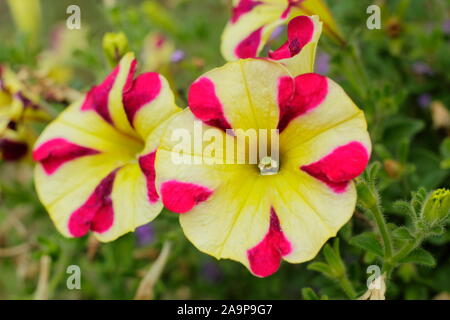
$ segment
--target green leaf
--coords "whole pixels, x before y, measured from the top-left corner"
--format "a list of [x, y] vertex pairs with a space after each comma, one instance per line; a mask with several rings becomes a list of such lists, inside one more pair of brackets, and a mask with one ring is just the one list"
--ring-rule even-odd
[[414, 219], [417, 217], [414, 207], [409, 202], [401, 200], [399, 200], [393, 203], [393, 208], [396, 210], [398, 210], [398, 212], [406, 214], [410, 216]]
[[395, 229], [392, 234], [394, 237], [400, 240], [407, 240], [411, 241], [415, 239], [415, 238], [411, 233], [411, 231], [407, 228], [403, 226]]
[[303, 299], [306, 300], [320, 300], [320, 298], [311, 288], [307, 287], [308, 288], [303, 288], [301, 291]]
[[446, 159], [450, 159], [450, 137], [446, 137], [448, 138], [445, 138], [440, 147], [440, 151], [442, 156]]
[[378, 256], [383, 256], [383, 249], [375, 234], [372, 232], [365, 232], [350, 239], [350, 244], [358, 247], [364, 250], [366, 250]]
[[414, 263], [421, 264], [426, 266], [433, 267], [436, 265], [436, 261], [432, 255], [427, 251], [421, 248], [418, 248], [411, 252], [411, 254], [404, 258], [400, 260], [400, 263]]
[[381, 168], [381, 164], [377, 161], [375, 162], [373, 162], [367, 170], [367, 173], [369, 180], [373, 181], [377, 179], [378, 175], [379, 172]]
[[332, 278], [333, 277], [333, 273], [331, 268], [330, 267], [330, 266], [325, 263], [321, 262], [312, 262], [314, 263], [310, 263], [307, 267], [308, 270], [311, 270], [319, 272], [323, 274], [328, 277]]
[[385, 123], [386, 127], [384, 135], [384, 140], [385, 144], [390, 145], [397, 145], [406, 140], [410, 141], [413, 137], [425, 127], [425, 122], [420, 119], [407, 118], [398, 116], [400, 117], [394, 117], [387, 119]]
[[343, 271], [342, 264], [340, 257], [336, 251], [328, 244], [326, 244], [323, 249], [323, 252], [325, 259], [330, 267], [339, 273]]

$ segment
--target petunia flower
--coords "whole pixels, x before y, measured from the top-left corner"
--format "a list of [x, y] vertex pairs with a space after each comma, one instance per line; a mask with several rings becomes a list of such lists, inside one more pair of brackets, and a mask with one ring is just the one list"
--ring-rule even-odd
[[222, 36], [221, 50], [222, 54], [227, 61], [232, 61], [241, 58], [252, 58], [258, 55], [277, 27], [288, 23], [292, 18], [303, 15], [318, 15], [324, 23], [325, 33], [334, 39], [342, 42], [342, 36], [326, 4], [321, 0], [234, 0], [231, 18], [226, 26]]
[[12, 70], [5, 66], [0, 65], [0, 159], [7, 161], [16, 161], [25, 158], [29, 153], [29, 146], [33, 144], [37, 136], [33, 128], [33, 123], [36, 122], [48, 121], [50, 118], [49, 114], [38, 104], [39, 100], [25, 85]]
[[144, 62], [144, 70], [149, 71], [155, 72], [166, 73], [169, 65], [172, 61], [172, 57], [175, 52], [175, 46], [173, 42], [162, 34], [158, 32], [153, 32], [147, 36], [144, 42], [144, 46], [142, 52], [142, 59]]
[[79, 101], [70, 106], [53, 122], [46, 128], [36, 143], [33, 156], [38, 163], [35, 172], [35, 183], [39, 197], [49, 213], [58, 230], [66, 237], [81, 237], [91, 230], [100, 241], [110, 241], [149, 222], [160, 212], [163, 207], [154, 185], [154, 158], [165, 120], [178, 111], [173, 95], [166, 80], [157, 73], [143, 73], [133, 80], [136, 64], [133, 54], [128, 53], [102, 83], [94, 87]]
[[[352, 180], [364, 171], [371, 152], [371, 144], [364, 115], [339, 85], [329, 78], [311, 72], [294, 75], [286, 66], [297, 71], [301, 69], [291, 63], [294, 58], [284, 58], [289, 52], [283, 49], [281, 60], [263, 59], [243, 59], [225, 64], [202, 75], [190, 87], [188, 99], [189, 107], [174, 117], [164, 134], [155, 159], [157, 189], [166, 208], [180, 214], [180, 222], [186, 236], [198, 249], [219, 259], [225, 258], [241, 262], [256, 276], [265, 277], [277, 271], [282, 259], [292, 263], [300, 263], [314, 258], [324, 243], [338, 231], [352, 216], [356, 201], [356, 192]], [[256, 132], [260, 144], [256, 163], [246, 161], [243, 165], [235, 161], [239, 153], [239, 139], [242, 135], [242, 130]], [[265, 151], [274, 144], [278, 144], [279, 157]], [[269, 140], [263, 138], [270, 129], [279, 133]], [[244, 148], [245, 159], [251, 159], [250, 148]], [[182, 137], [188, 136], [192, 139], [173, 139], [183, 132]], [[227, 154], [227, 150], [235, 150], [230, 158]], [[211, 149], [219, 140], [218, 147]], [[301, 23], [310, 24], [302, 18]], [[206, 134], [199, 137], [200, 131]]]

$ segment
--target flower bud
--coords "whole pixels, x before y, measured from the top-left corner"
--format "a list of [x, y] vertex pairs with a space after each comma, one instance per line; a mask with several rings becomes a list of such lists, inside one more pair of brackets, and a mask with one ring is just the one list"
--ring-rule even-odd
[[429, 197], [426, 202], [423, 209], [422, 214], [422, 219], [426, 222], [431, 226], [442, 221], [447, 218], [450, 212], [450, 190], [442, 188], [434, 191]]
[[398, 162], [392, 159], [385, 159], [383, 163], [385, 170], [389, 177], [395, 179], [399, 178], [403, 170], [402, 165]]
[[41, 8], [39, 0], [8, 0], [8, 3], [12, 17], [18, 30], [27, 36], [29, 41], [30, 45], [34, 46], [37, 42], [37, 38], [39, 34], [41, 23]]
[[111, 66], [115, 67], [124, 55], [129, 51], [128, 46], [128, 40], [126, 36], [122, 31], [118, 33], [106, 33], [103, 38], [103, 50]]
[[358, 181], [356, 185], [357, 192], [358, 198], [358, 203], [365, 208], [372, 208], [376, 206], [378, 201], [378, 196], [374, 190], [364, 181]]

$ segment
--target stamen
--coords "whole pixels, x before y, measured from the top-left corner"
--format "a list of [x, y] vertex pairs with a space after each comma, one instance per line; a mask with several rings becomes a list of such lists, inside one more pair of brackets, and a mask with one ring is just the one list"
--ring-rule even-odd
[[264, 156], [260, 161], [258, 165], [258, 167], [260, 170], [260, 174], [263, 175], [272, 175], [277, 174], [279, 170], [279, 166], [278, 161], [275, 160], [268, 156]]

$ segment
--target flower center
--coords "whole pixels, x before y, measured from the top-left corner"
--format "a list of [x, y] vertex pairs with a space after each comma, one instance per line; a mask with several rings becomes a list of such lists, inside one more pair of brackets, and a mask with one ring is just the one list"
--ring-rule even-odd
[[259, 162], [258, 166], [261, 175], [273, 175], [278, 173], [279, 169], [279, 162], [271, 157], [267, 156], [264, 156]]

